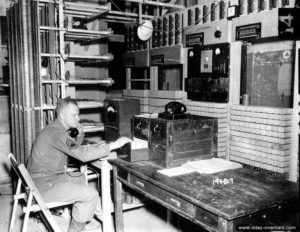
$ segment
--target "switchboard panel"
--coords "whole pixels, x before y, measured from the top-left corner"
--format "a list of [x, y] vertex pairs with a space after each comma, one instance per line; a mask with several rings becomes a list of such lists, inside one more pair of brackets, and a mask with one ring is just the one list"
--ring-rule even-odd
[[230, 43], [221, 43], [223, 44], [208, 45], [206, 46], [190, 48], [188, 51], [188, 76], [186, 84], [186, 87], [188, 99], [201, 101], [216, 102], [228, 102], [229, 96], [228, 94], [229, 90], [229, 59]]

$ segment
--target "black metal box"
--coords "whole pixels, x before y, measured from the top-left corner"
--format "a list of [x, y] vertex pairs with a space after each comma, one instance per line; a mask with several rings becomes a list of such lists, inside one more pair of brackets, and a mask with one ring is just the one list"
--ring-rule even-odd
[[167, 167], [175, 167], [192, 160], [208, 159], [217, 156], [217, 118], [199, 116], [195, 115], [189, 115], [187, 119], [175, 120], [169, 120], [157, 118], [139, 117], [134, 117], [133, 128], [133, 132], [134, 136], [144, 139], [148, 137], [149, 147], [149, 160], [162, 166]]
[[140, 114], [140, 104], [139, 100], [135, 99], [104, 99], [104, 110], [105, 132], [105, 137], [106, 141], [113, 141], [119, 138], [124, 136], [130, 138], [132, 138], [130, 123], [131, 123], [131, 118], [135, 115]]
[[140, 114], [140, 104], [139, 100], [135, 99], [105, 99], [104, 102], [104, 116], [105, 126], [119, 127], [123, 125], [124, 124], [128, 127], [130, 124], [130, 120], [133, 115], [137, 115]]

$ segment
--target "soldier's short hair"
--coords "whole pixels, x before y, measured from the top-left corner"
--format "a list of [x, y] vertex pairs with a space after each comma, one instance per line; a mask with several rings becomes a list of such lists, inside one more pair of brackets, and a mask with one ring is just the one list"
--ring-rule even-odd
[[56, 109], [56, 116], [58, 117], [61, 112], [64, 108], [70, 104], [73, 104], [77, 106], [78, 108], [78, 104], [76, 100], [69, 97], [65, 97], [67, 98], [60, 99], [58, 102]]

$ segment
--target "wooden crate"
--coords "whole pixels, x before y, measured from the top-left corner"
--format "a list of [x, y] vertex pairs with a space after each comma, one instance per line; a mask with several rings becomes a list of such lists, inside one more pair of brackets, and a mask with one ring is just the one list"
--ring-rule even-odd
[[190, 115], [188, 119], [176, 120], [169, 120], [156, 118], [152, 118], [149, 122], [150, 123], [149, 128], [150, 128], [149, 135], [149, 159], [153, 162], [165, 167], [175, 167], [192, 160], [204, 159], [214, 157], [217, 155], [217, 133], [218, 129], [217, 124], [217, 119], [215, 118]]

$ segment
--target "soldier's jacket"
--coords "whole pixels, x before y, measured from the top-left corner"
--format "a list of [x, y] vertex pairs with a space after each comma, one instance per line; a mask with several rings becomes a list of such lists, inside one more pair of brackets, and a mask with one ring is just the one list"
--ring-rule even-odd
[[57, 118], [53, 123], [46, 126], [38, 135], [33, 145], [31, 155], [28, 160], [27, 168], [32, 177], [53, 175], [64, 172], [68, 161], [68, 156], [75, 158], [83, 162], [86, 162], [98, 159], [109, 154], [110, 152], [108, 145], [104, 145], [100, 147], [89, 145], [80, 146], [83, 140], [84, 135], [80, 136], [75, 139], [70, 137], [68, 133], [65, 129], [60, 121]]

